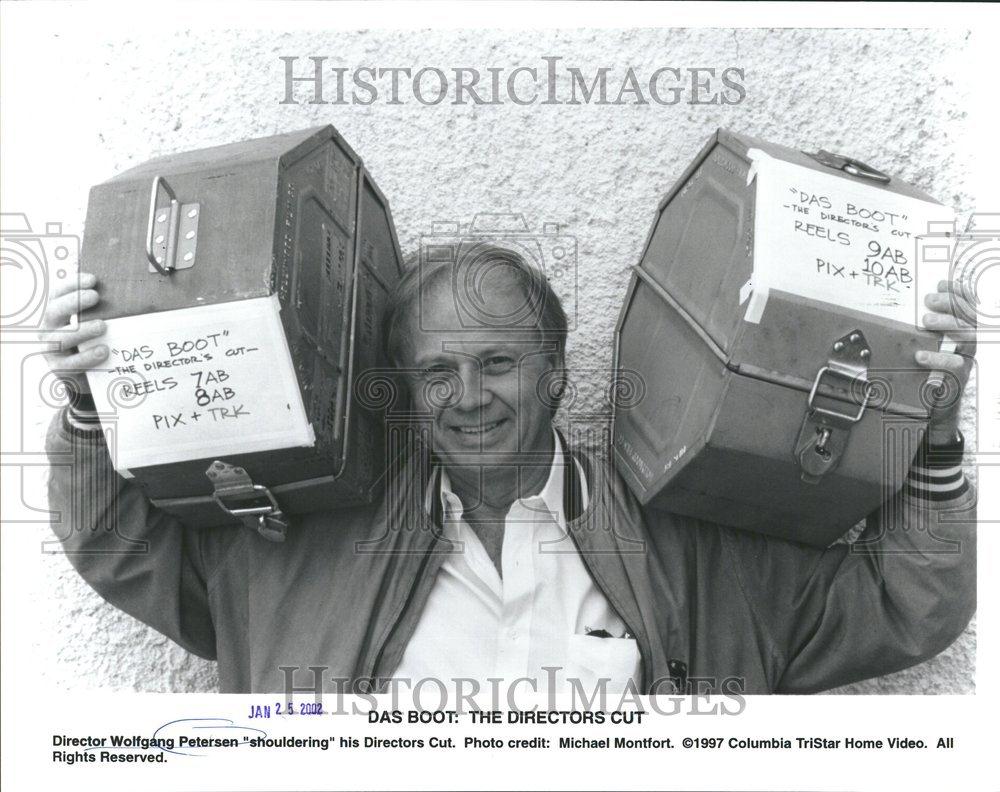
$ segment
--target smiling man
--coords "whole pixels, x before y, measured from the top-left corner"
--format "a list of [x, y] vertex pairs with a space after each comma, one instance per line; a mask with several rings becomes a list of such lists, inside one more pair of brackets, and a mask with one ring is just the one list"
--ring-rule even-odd
[[[390, 358], [404, 373], [417, 411], [431, 416], [434, 469], [428, 495], [445, 538], [456, 550], [444, 557], [424, 609], [395, 674], [403, 678], [456, 677], [517, 679], [524, 676], [560, 686], [569, 678], [593, 685], [601, 675], [613, 689], [623, 690], [629, 680], [638, 679], [639, 654], [636, 642], [589, 572], [566, 531], [567, 521], [575, 521], [587, 505], [587, 477], [552, 424], [561, 389], [567, 321], [560, 303], [542, 275], [505, 249], [477, 247], [457, 268], [447, 261], [409, 271], [387, 312], [385, 334]], [[430, 399], [435, 390], [445, 393], [447, 398]]]
[[[61, 538], [74, 566], [103, 597], [203, 657], [216, 658], [223, 692], [284, 692], [288, 683], [310, 687], [310, 668], [327, 691], [343, 686], [384, 688], [393, 679], [529, 681], [539, 691], [575, 685], [584, 690], [667, 692], [694, 684], [699, 692], [810, 692], [901, 669], [931, 657], [954, 641], [975, 610], [975, 497], [962, 472], [957, 403], [935, 413], [906, 487], [868, 520], [862, 542], [820, 550], [640, 507], [606, 458], [592, 449], [574, 448], [553, 427], [563, 371], [566, 317], [544, 276], [511, 251], [493, 247], [457, 261], [413, 269], [403, 278], [384, 315], [387, 352], [405, 385], [415, 433], [422, 438], [390, 461], [384, 496], [377, 505], [298, 516], [280, 545], [242, 527], [193, 529], [152, 507], [136, 486], [115, 475], [86, 398], [52, 423], [50, 454], [76, 453], [76, 468], [53, 467], [49, 507], [71, 516], [73, 525]], [[959, 339], [958, 353], [933, 353], [915, 362], [928, 369], [951, 370], [964, 385], [975, 345], [972, 331], [954, 316], [947, 283], [928, 299], [927, 327]], [[51, 301], [46, 326], [64, 332], [74, 305], [94, 305], [99, 298], [95, 279], [83, 275], [82, 290]], [[51, 365], [83, 390], [85, 368], [100, 364], [107, 350], [53, 353]], [[123, 554], [115, 529], [147, 544], [145, 554]], [[84, 323], [65, 346], [103, 333], [100, 323]]]

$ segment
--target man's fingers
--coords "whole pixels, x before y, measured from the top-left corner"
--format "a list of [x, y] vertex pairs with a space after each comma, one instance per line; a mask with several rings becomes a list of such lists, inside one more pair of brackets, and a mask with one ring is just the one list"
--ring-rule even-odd
[[932, 292], [925, 295], [924, 302], [927, 307], [938, 312], [951, 313], [955, 313], [957, 308], [961, 308], [963, 311], [971, 307], [968, 299], [963, 295], [950, 292]]
[[100, 344], [84, 351], [71, 354], [54, 362], [52, 368], [57, 372], [64, 372], [85, 371], [99, 364], [108, 358], [108, 346]]
[[58, 343], [60, 352], [68, 352], [84, 341], [98, 337], [105, 332], [106, 326], [103, 320], [91, 320], [83, 323], [71, 330], [56, 330], [43, 334], [41, 340], [45, 343]]
[[966, 359], [961, 355], [953, 353], [920, 351], [916, 355], [916, 362], [923, 367], [933, 370], [946, 371], [958, 374], [962, 372], [966, 364]]
[[966, 292], [968, 284], [957, 280], [953, 279], [951, 280], [940, 280], [937, 285], [937, 291], [942, 292], [951, 292], [957, 294], [963, 294]]
[[940, 314], [957, 316], [971, 326], [976, 324], [977, 314], [976, 309], [963, 293], [952, 291], [939, 291], [925, 295], [924, 305], [932, 311]]
[[936, 313], [927, 313], [923, 317], [924, 326], [931, 331], [944, 333], [955, 340], [959, 341], [972, 342], [976, 340], [976, 330], [960, 318], [950, 314]]
[[86, 272], [80, 272], [77, 278], [70, 277], [58, 283], [53, 287], [48, 296], [50, 302], [59, 297], [77, 290], [90, 289], [94, 288], [97, 284], [97, 279], [94, 274]]
[[51, 329], [62, 327], [66, 325], [72, 315], [82, 310], [92, 307], [98, 303], [100, 298], [98, 292], [93, 289], [84, 289], [79, 291], [74, 290], [49, 301], [45, 314], [45, 326]]

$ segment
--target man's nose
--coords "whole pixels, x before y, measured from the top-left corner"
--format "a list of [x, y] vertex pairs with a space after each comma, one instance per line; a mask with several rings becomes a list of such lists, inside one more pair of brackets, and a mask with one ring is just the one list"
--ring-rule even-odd
[[458, 373], [461, 384], [461, 391], [452, 405], [453, 408], [461, 410], [474, 410], [481, 409], [490, 403], [492, 395], [485, 386], [481, 365], [476, 360], [470, 360], [459, 367]]

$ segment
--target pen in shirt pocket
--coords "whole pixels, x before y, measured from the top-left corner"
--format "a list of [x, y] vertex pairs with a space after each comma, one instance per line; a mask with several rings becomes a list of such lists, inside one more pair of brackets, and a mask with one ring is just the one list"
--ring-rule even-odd
[[[585, 627], [585, 634], [591, 637], [604, 638], [610, 638], [614, 637], [606, 630], [602, 628], [596, 629], [596, 630], [589, 627]], [[620, 638], [627, 639], [634, 639], [633, 635], [626, 630]]]

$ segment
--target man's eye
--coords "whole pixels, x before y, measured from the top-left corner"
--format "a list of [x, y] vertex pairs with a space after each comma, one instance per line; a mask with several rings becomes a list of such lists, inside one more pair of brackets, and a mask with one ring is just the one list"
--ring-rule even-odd
[[507, 356], [493, 356], [486, 359], [483, 364], [483, 369], [484, 373], [492, 375], [502, 374], [508, 372], [513, 368], [515, 363], [513, 359]]
[[431, 366], [433, 367], [424, 368], [421, 372], [422, 377], [428, 380], [441, 379], [446, 378], [452, 374], [452, 370], [444, 366]]

